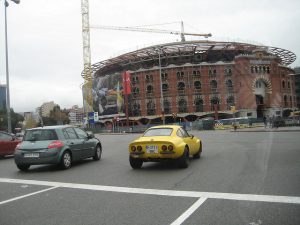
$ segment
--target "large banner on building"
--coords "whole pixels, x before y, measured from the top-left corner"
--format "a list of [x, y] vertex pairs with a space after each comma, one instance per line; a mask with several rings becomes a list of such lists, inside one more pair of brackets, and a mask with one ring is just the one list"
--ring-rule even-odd
[[123, 88], [123, 94], [126, 95], [131, 94], [130, 78], [130, 73], [127, 71], [126, 71], [122, 74]]
[[[114, 117], [117, 115], [124, 115], [124, 111], [123, 88], [123, 76], [119, 73], [115, 73], [115, 74], [98, 77], [94, 78], [92, 91], [93, 97], [93, 108], [96, 113], [97, 111], [100, 119]], [[130, 79], [130, 77], [127, 78]]]

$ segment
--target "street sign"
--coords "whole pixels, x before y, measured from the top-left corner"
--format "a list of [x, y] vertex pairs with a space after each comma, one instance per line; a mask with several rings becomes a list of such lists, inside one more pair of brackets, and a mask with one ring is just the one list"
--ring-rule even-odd
[[99, 121], [99, 117], [98, 112], [94, 112], [94, 122], [98, 122]]
[[94, 112], [88, 112], [88, 120], [89, 124], [94, 124]]

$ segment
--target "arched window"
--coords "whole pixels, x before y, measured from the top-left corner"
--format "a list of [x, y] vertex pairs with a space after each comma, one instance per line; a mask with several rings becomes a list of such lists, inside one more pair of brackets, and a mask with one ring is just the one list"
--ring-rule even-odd
[[215, 88], [216, 90], [217, 86], [217, 81], [216, 80], [212, 80], [210, 83], [211, 88]]
[[198, 90], [202, 89], [201, 88], [201, 82], [199, 81], [195, 81], [194, 84], [194, 88]]
[[198, 70], [193, 70], [193, 72], [192, 72], [194, 77], [200, 77], [200, 71]]
[[146, 82], [152, 82], [153, 81], [153, 77], [152, 74], [146, 74], [145, 78]]
[[161, 77], [162, 81], [166, 81], [168, 78], [168, 74], [165, 72], [161, 74]]
[[138, 87], [134, 87], [132, 91], [133, 93], [133, 95], [138, 95], [139, 93], [139, 88]]
[[182, 71], [178, 71], [177, 74], [177, 79], [183, 79], [184, 77], [184, 72]]
[[147, 104], [147, 114], [150, 115], [155, 115], [155, 103], [150, 100]]
[[261, 88], [261, 81], [259, 80], [257, 80], [255, 84], [256, 89], [257, 88]]
[[153, 93], [153, 86], [152, 85], [148, 85], [147, 88], [147, 94], [149, 94]]
[[228, 89], [232, 89], [233, 88], [232, 81], [230, 79], [226, 81], [227, 90]]
[[290, 90], [290, 82], [288, 80], [287, 85]]
[[184, 82], [179, 82], [177, 86], [177, 88], [180, 92], [181, 91], [185, 90], [185, 86]]
[[164, 99], [163, 102], [164, 106], [163, 104], [164, 108], [164, 113], [166, 114], [170, 114], [171, 112], [171, 107], [170, 102], [166, 99]]
[[227, 98], [227, 110], [230, 110], [232, 105], [233, 107], [234, 105], [234, 98], [235, 97], [231, 96]]
[[140, 104], [136, 102], [134, 102], [131, 109], [130, 108], [131, 112], [131, 115], [134, 116], [140, 116], [141, 115]]
[[194, 100], [195, 110], [197, 112], [203, 112], [203, 100], [201, 98], [197, 98]]
[[169, 85], [167, 83], [163, 83], [162, 86], [162, 90], [163, 92], [167, 92], [169, 89]]
[[210, 83], [212, 93], [213, 92], [217, 92], [217, 81], [216, 80], [212, 80]]
[[283, 79], [282, 84], [282, 88], [285, 88], [285, 81]]
[[287, 107], [288, 105], [287, 96], [285, 94], [284, 99], [284, 106]]
[[180, 99], [178, 102], [179, 113], [183, 113], [187, 112], [187, 103], [185, 99]]
[[220, 104], [219, 106], [220, 102], [218, 97], [213, 97], [211, 100], [211, 111], [214, 111], [216, 108], [216, 110], [220, 110]]

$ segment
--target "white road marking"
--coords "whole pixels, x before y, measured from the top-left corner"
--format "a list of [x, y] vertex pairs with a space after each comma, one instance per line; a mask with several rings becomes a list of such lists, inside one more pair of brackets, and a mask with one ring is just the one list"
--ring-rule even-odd
[[3, 201], [0, 202], [0, 205], [8, 203], [14, 201], [24, 198], [38, 194], [40, 194], [40, 193], [48, 191], [59, 187], [52, 187], [50, 188], [49, 188], [35, 192], [28, 194], [17, 197]]
[[151, 189], [139, 188], [135, 188], [114, 186], [92, 185], [86, 184], [70, 183], [56, 182], [46, 181], [30, 180], [14, 179], [4, 178], [0, 178], [0, 182], [5, 183], [13, 183], [20, 184], [35, 185], [48, 186], [69, 188], [76, 189], [95, 190], [100, 191], [115, 192], [122, 193], [143, 194], [165, 196], [181, 197], [204, 198], [220, 199], [231, 200], [250, 201], [261, 202], [284, 203], [291, 204], [300, 204], [300, 197], [294, 196], [286, 196], [266, 195], [244, 194], [227, 193], [207, 192], [190, 191], [168, 190]]
[[172, 223], [170, 224], [173, 225], [180, 225], [191, 215], [208, 199], [206, 198], [200, 198], [188, 209], [179, 217]]

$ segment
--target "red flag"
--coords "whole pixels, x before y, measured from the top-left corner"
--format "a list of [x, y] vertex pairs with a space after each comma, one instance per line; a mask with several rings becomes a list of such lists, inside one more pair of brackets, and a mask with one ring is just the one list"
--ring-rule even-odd
[[122, 74], [123, 84], [123, 93], [125, 94], [129, 94], [131, 93], [130, 78], [130, 73], [127, 71], [126, 71]]

